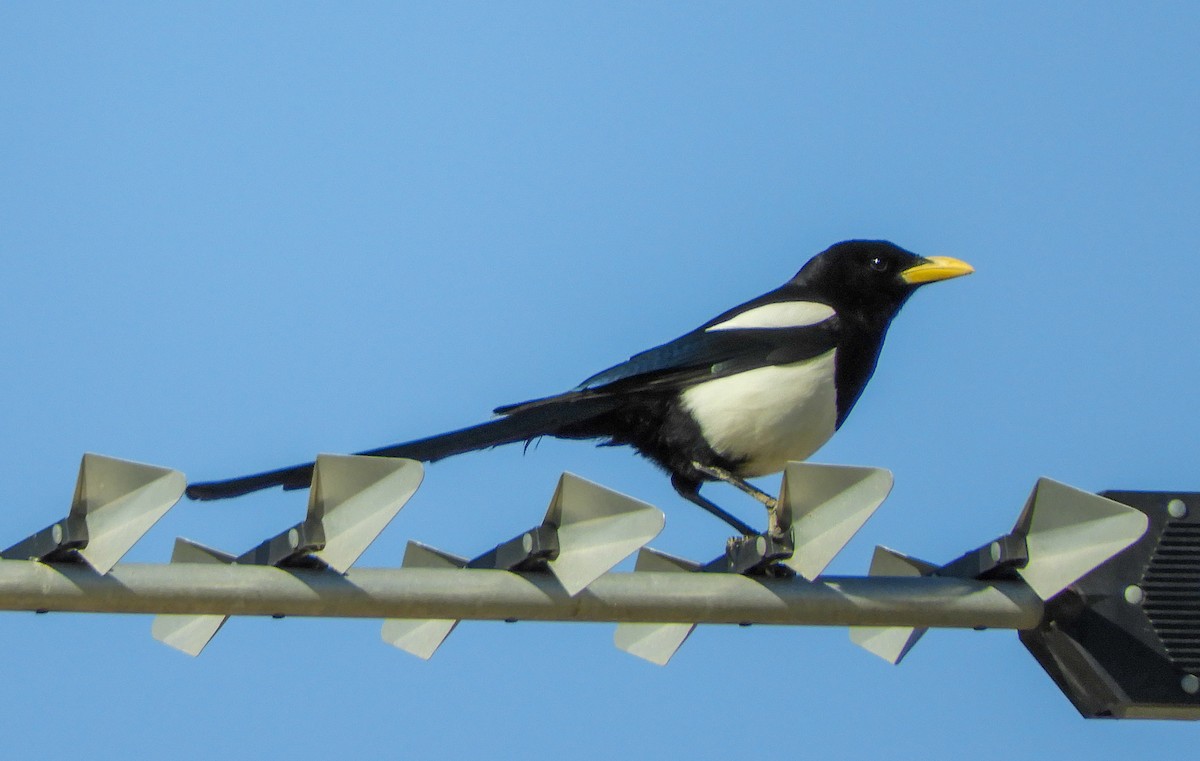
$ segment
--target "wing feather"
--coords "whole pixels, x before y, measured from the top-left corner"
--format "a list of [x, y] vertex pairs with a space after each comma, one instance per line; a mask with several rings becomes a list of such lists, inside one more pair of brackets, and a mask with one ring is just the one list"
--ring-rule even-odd
[[566, 393], [497, 408], [494, 412], [503, 415], [550, 404], [556, 404], [582, 397], [619, 396], [647, 391], [682, 390], [702, 382], [770, 365], [790, 364], [819, 356], [836, 347], [839, 327], [838, 316], [826, 305], [782, 297], [782, 289], [730, 310], [697, 329], [674, 340], [634, 355], [628, 360], [589, 377], [574, 389]]

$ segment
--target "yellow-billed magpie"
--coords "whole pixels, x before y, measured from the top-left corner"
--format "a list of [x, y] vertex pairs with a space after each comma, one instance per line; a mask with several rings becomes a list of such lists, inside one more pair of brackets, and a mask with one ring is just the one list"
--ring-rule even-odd
[[[679, 338], [639, 354], [588, 379], [568, 392], [495, 409], [499, 418], [467, 428], [359, 453], [364, 455], [408, 458], [428, 462], [470, 451], [547, 436], [571, 439], [599, 439], [602, 445], [629, 445], [667, 472], [677, 493], [749, 535], [754, 529], [699, 494], [702, 483], [719, 480], [731, 483], [774, 509], [774, 499], [744, 480], [781, 471], [788, 461], [808, 459], [842, 425], [872, 375], [890, 323], [911, 294], [923, 284], [971, 274], [973, 267], [952, 257], [920, 257], [886, 241], [851, 240], [835, 244], [814, 257], [786, 284], [729, 310]], [[312, 462], [254, 475], [188, 486], [187, 496], [199, 500], [223, 499], [270, 487], [305, 488], [312, 482]]]

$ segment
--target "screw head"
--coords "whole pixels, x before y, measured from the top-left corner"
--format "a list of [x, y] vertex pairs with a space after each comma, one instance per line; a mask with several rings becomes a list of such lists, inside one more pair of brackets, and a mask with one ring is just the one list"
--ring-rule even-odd
[[53, 524], [51, 531], [51, 538], [56, 544], [60, 544], [63, 540], [65, 531], [61, 522]]
[[1180, 519], [1186, 517], [1188, 513], [1186, 504], [1181, 499], [1173, 499], [1168, 502], [1167, 509], [1169, 515], [1173, 518]]
[[299, 547], [300, 539], [299, 531], [294, 527], [288, 530], [287, 538], [288, 544], [291, 549], [296, 549]]
[[1138, 585], [1130, 585], [1125, 588], [1124, 593], [1124, 597], [1127, 602], [1134, 605], [1141, 604], [1144, 599], [1144, 592]]
[[1200, 677], [1194, 674], [1185, 674], [1181, 680], [1181, 687], [1186, 693], [1194, 695], [1200, 692]]

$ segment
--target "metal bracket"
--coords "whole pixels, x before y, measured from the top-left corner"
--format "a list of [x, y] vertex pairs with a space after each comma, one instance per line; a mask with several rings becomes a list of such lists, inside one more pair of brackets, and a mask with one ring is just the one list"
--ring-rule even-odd
[[721, 572], [764, 577], [791, 576], [795, 573], [783, 563], [795, 554], [794, 532], [789, 530], [785, 533], [765, 533], [747, 536], [734, 537], [727, 540], [725, 553], [699, 569], [705, 572]]
[[305, 520], [267, 540], [238, 557], [235, 562], [243, 564], [273, 565], [281, 567], [327, 567], [344, 574], [384, 529], [417, 490], [423, 478], [423, 466], [415, 460], [324, 454], [317, 458]]
[[[969, 552], [941, 567], [877, 546], [869, 576], [939, 576], [986, 580], [1006, 578], [1020, 578], [1045, 602], [1142, 537], [1149, 523], [1143, 513], [1121, 503], [1042, 477], [1035, 485], [1011, 533]], [[901, 627], [852, 627], [849, 633], [852, 641], [893, 664], [898, 664], [922, 636], [925, 630]]]
[[[797, 574], [810, 581], [815, 580], [885, 500], [892, 487], [893, 477], [889, 471], [877, 468], [793, 462], [788, 464], [784, 472], [776, 520], [767, 533], [729, 539], [723, 555], [703, 565], [662, 554], [648, 548], [640, 553], [635, 572], [672, 570], [729, 573], [762, 578], [790, 577]], [[665, 665], [695, 628], [692, 624], [619, 624], [614, 635], [614, 642], [618, 648], [659, 665]]]
[[[594, 581], [659, 534], [666, 522], [663, 513], [651, 505], [605, 488], [569, 473], [563, 473], [541, 524], [469, 561], [415, 542], [409, 542], [401, 567], [447, 567], [545, 573], [556, 579], [566, 596], [573, 598]], [[387, 619], [380, 633], [384, 641], [423, 659], [430, 658], [456, 625], [457, 620]]]
[[930, 575], [960, 578], [980, 579], [1012, 578], [1017, 576], [1019, 569], [1024, 568], [1029, 562], [1028, 544], [1024, 535], [1011, 532], [965, 554], [933, 571]]
[[559, 557], [561, 550], [557, 527], [544, 523], [510, 540], [499, 545], [480, 556], [466, 563], [464, 567], [475, 568], [483, 568], [516, 571], [549, 572], [549, 563]]
[[174, 470], [87, 453], [83, 456], [71, 506], [68, 516], [1, 552], [0, 557], [7, 559], [29, 559], [50, 562], [83, 562], [100, 574], [106, 574], [182, 496], [186, 483], [185, 475]]
[[[171, 559], [172, 563], [215, 563], [325, 569], [344, 574], [383, 530], [418, 489], [423, 478], [423, 466], [415, 460], [323, 454], [317, 457], [305, 520], [237, 557], [178, 537]], [[198, 655], [224, 624], [228, 616], [159, 615], [153, 620], [152, 633], [156, 639], [193, 656]]]

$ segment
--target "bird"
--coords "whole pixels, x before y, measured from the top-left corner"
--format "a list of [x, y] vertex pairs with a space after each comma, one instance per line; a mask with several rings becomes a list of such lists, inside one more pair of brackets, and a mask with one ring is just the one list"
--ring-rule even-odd
[[[845, 422], [875, 370], [889, 326], [909, 297], [923, 285], [971, 274], [973, 266], [949, 256], [920, 256], [884, 240], [845, 240], [815, 255], [782, 285], [722, 313], [689, 332], [591, 376], [569, 391], [496, 408], [494, 419], [462, 429], [360, 452], [364, 456], [395, 457], [431, 462], [458, 454], [547, 437], [598, 441], [599, 446], [628, 446], [664, 470], [678, 495], [719, 518], [747, 537], [759, 532], [700, 493], [703, 484], [724, 481], [764, 503], [774, 523], [777, 500], [746, 480], [781, 472], [789, 461], [804, 461], [824, 445]], [[235, 497], [266, 488], [302, 489], [311, 486], [314, 462], [249, 475], [188, 485], [186, 495], [195, 501]]]

